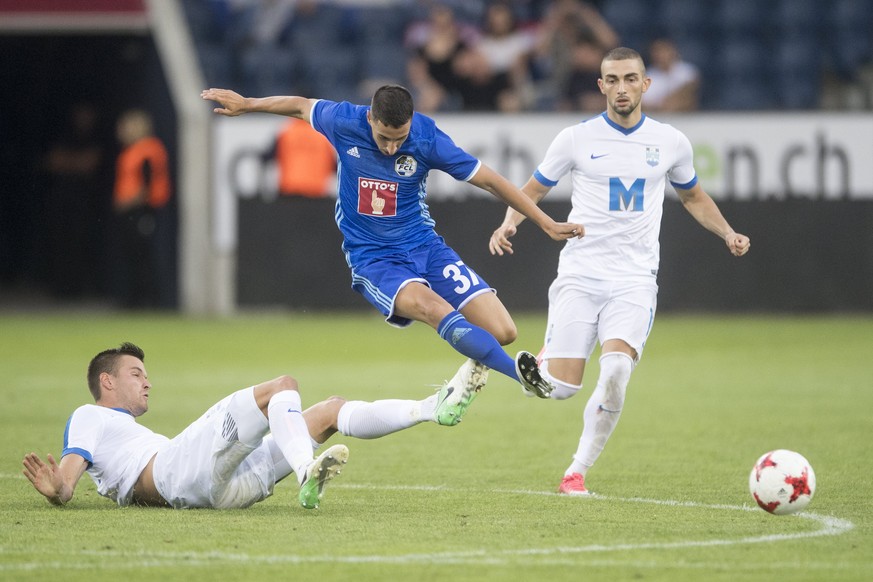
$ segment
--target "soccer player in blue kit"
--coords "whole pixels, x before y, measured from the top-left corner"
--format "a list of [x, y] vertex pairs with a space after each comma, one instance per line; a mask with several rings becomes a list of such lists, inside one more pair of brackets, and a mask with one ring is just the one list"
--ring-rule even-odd
[[295, 96], [248, 98], [226, 89], [203, 90], [201, 97], [221, 104], [213, 110], [228, 117], [257, 111], [304, 119], [330, 140], [338, 155], [338, 199], [335, 212], [336, 222], [344, 237], [343, 248], [352, 276], [352, 287], [385, 315], [388, 323], [402, 328], [417, 320], [432, 326], [452, 347], [469, 359], [443, 388], [440, 397], [439, 417], [442, 424], [457, 424], [485, 381], [490, 367], [520, 382], [524, 392], [547, 399], [553, 386], [541, 376], [535, 356], [523, 350], [514, 359], [500, 347], [515, 340], [517, 332], [511, 316], [488, 284], [437, 234], [425, 200], [427, 174], [434, 168], [488, 191], [537, 224], [555, 241], [582, 236], [583, 230], [580, 224], [555, 222], [513, 184], [453, 143], [431, 118], [414, 111], [412, 95], [402, 86], [386, 85], [375, 91], [370, 107]]

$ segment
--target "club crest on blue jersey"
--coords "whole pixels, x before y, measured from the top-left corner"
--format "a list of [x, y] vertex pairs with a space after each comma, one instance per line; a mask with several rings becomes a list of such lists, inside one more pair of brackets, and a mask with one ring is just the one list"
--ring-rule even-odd
[[646, 163], [652, 167], [658, 166], [660, 159], [660, 154], [659, 147], [653, 146], [646, 146]]
[[417, 167], [417, 161], [412, 156], [406, 155], [400, 155], [395, 161], [395, 172], [399, 175], [405, 177], [415, 174]]

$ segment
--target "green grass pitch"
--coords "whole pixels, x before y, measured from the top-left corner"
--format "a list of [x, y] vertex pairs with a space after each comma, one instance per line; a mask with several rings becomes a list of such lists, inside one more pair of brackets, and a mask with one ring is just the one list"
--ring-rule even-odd
[[[334, 436], [351, 449], [350, 463], [314, 512], [298, 507], [294, 479], [279, 484], [273, 497], [247, 510], [220, 511], [119, 508], [99, 496], [86, 475], [68, 507], [51, 508], [20, 474], [22, 456], [28, 451], [59, 454], [66, 419], [75, 407], [91, 400], [84, 380], [86, 363], [95, 352], [127, 340], [141, 344], [154, 388], [143, 424], [171, 436], [232, 390], [288, 372], [299, 380], [305, 405], [337, 393], [350, 399], [423, 398], [453, 373], [463, 360], [423, 324], [401, 331], [386, 326], [377, 315], [276, 313], [211, 320], [158, 315], [0, 315], [0, 580], [452, 580], [873, 580], [873, 317], [790, 317], [765, 316], [719, 317], [664, 315], [657, 320], [643, 358], [632, 379], [622, 421], [587, 481], [597, 498], [565, 498], [553, 493], [579, 438], [582, 408], [597, 378], [596, 358], [588, 368], [583, 394], [562, 403], [523, 398], [516, 384], [494, 373], [462, 424], [449, 428], [428, 423], [373, 442]], [[806, 513], [776, 518], [752, 506], [746, 479], [757, 456], [776, 447], [804, 453], [817, 472], [817, 493]], [[521, 336], [511, 349], [539, 350], [545, 318], [543, 314], [516, 316]]]

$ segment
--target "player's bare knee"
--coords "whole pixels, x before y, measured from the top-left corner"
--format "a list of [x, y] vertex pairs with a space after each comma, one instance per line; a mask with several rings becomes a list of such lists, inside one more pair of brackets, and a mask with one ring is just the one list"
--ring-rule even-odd
[[261, 408], [265, 408], [274, 396], [283, 392], [290, 391], [299, 393], [297, 380], [289, 375], [283, 375], [255, 387], [255, 398]]
[[253, 393], [257, 406], [266, 414], [268, 405], [276, 395], [285, 392], [292, 392], [297, 393], [299, 398], [299, 393], [297, 380], [288, 375], [283, 375], [273, 379], [254, 386]]
[[511, 322], [509, 324], [503, 326], [494, 332], [492, 334], [499, 343], [504, 346], [512, 343], [517, 339], [518, 333], [515, 324]]
[[273, 381], [275, 392], [278, 392], [288, 390], [299, 391], [298, 381], [294, 378], [288, 375], [282, 375], [277, 378]]
[[424, 300], [416, 303], [416, 309], [419, 315], [421, 321], [427, 323], [436, 329], [440, 323], [451, 311], [451, 307], [440, 300]]
[[435, 328], [446, 314], [451, 311], [451, 306], [431, 289], [419, 282], [413, 282], [401, 289], [396, 296], [394, 304], [394, 314], [426, 323]]

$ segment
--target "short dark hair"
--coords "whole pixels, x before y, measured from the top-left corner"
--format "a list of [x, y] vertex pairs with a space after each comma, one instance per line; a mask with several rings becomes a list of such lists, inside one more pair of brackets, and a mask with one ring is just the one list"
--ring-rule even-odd
[[128, 342], [124, 342], [117, 348], [108, 349], [101, 352], [94, 357], [89, 364], [87, 375], [88, 387], [96, 402], [101, 396], [100, 379], [100, 375], [105, 372], [115, 375], [117, 371], [118, 362], [122, 356], [127, 355], [135, 357], [144, 362], [145, 356], [144, 351], [133, 343]]
[[644, 70], [645, 68], [645, 63], [639, 52], [633, 49], [626, 47], [618, 47], [611, 50], [603, 57], [602, 62], [610, 61], [629, 60], [638, 59], [643, 65]]
[[399, 85], [386, 85], [378, 88], [372, 99], [371, 108], [371, 116], [373, 120], [377, 120], [385, 125], [393, 127], [400, 127], [409, 122], [413, 115], [414, 111], [413, 99], [411, 93], [405, 88]]

